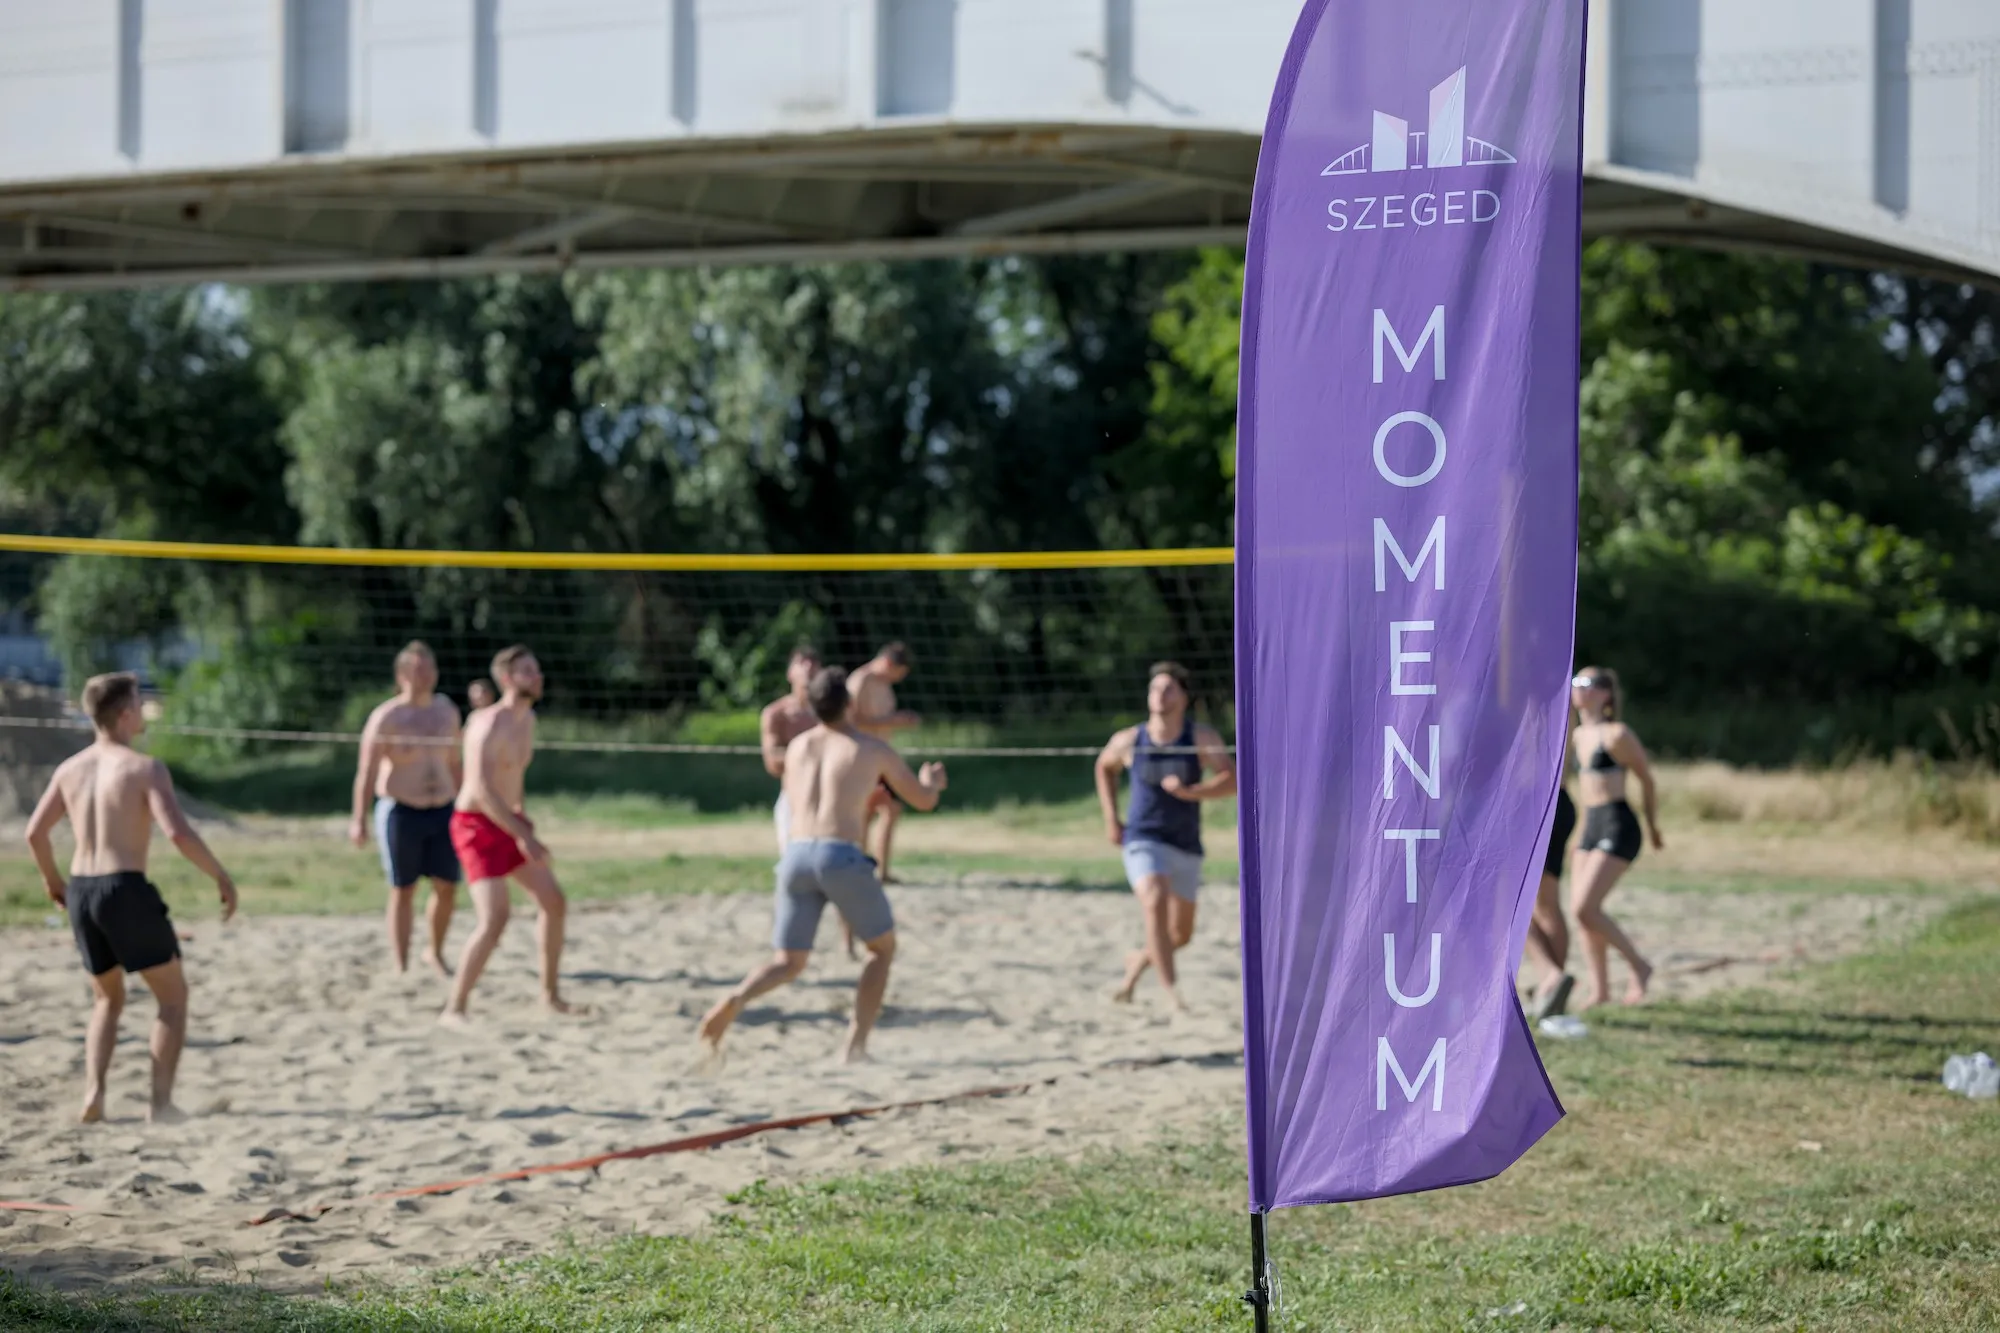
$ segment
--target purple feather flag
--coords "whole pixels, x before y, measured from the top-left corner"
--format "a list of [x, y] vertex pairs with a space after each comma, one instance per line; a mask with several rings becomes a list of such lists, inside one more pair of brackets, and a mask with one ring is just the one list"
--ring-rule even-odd
[[1512, 987], [1552, 819], [1565, 730], [1575, 596], [1582, 78], [1586, 0], [1310, 0], [1291, 40], [1259, 158], [1244, 300], [1238, 480], [1237, 639], [1250, 1199], [1253, 1211], [1425, 1190], [1492, 1177], [1522, 1155], [1561, 1115]]

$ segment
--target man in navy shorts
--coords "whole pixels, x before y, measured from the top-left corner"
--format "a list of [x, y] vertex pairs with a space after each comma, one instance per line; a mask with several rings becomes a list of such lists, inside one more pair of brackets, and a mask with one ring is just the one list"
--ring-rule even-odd
[[[125, 1001], [124, 974], [138, 973], [155, 997], [158, 1012], [150, 1043], [152, 1062], [150, 1120], [172, 1124], [184, 1118], [172, 1103], [172, 1090], [188, 1023], [188, 990], [180, 959], [179, 941], [160, 893], [146, 876], [152, 826], [156, 821], [182, 855], [216, 882], [226, 922], [234, 913], [238, 897], [232, 880], [184, 816], [165, 765], [131, 747], [146, 726], [136, 676], [124, 673], [94, 677], [86, 683], [81, 702], [95, 729], [94, 743], [59, 766], [31, 817], [26, 836], [51, 901], [66, 909], [95, 997], [86, 1037], [87, 1084], [80, 1119], [87, 1124], [104, 1119], [108, 1070]], [[50, 836], [66, 816], [75, 839], [70, 878], [64, 882]]]
[[443, 976], [451, 975], [443, 954], [462, 872], [450, 837], [450, 821], [461, 778], [458, 709], [449, 699], [435, 692], [439, 673], [430, 647], [414, 640], [398, 653], [394, 667], [397, 694], [372, 711], [363, 731], [354, 787], [350, 837], [356, 847], [367, 846], [369, 800], [373, 797], [373, 828], [391, 893], [387, 911], [387, 928], [396, 971], [406, 972], [414, 922], [414, 892], [420, 879], [429, 878], [432, 887], [424, 961]]

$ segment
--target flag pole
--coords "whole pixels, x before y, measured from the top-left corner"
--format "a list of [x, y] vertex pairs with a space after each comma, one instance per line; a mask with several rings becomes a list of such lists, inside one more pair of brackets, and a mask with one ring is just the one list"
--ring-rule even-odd
[[1255, 1333], [1269, 1333], [1272, 1301], [1266, 1245], [1266, 1213], [1258, 1211], [1250, 1214], [1251, 1248], [1253, 1272], [1253, 1287], [1241, 1297], [1253, 1309]]

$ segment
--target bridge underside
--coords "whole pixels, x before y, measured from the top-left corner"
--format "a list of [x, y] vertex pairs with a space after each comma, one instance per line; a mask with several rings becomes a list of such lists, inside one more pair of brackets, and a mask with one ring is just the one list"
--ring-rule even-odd
[[[1135, 249], [1243, 242], [1258, 142], [1248, 134], [1098, 125], [980, 128], [959, 123], [749, 141], [718, 140], [379, 159], [299, 158], [266, 167], [0, 187], [0, 290], [82, 290], [191, 283], [362, 280], [515, 271]], [[1946, 251], [1918, 252], [1865, 226], [1835, 230], [1704, 193], [1672, 176], [1607, 166], [1587, 175], [1585, 233], [1787, 255], [1994, 285], [2000, 276]]]

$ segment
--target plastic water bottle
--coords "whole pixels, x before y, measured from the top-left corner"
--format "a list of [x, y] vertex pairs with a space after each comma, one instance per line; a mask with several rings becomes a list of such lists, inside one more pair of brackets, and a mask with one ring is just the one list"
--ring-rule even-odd
[[1949, 1090], [1977, 1099], [1991, 1099], [2000, 1096], [2000, 1068], [1987, 1053], [1982, 1051], [1969, 1056], [1955, 1055], [1946, 1060], [1943, 1077], [1944, 1085]]
[[1582, 1038], [1588, 1034], [1589, 1028], [1582, 1020], [1570, 1015], [1557, 1015], [1541, 1019], [1537, 1026], [1540, 1032], [1552, 1038], [1567, 1040]]

